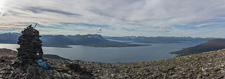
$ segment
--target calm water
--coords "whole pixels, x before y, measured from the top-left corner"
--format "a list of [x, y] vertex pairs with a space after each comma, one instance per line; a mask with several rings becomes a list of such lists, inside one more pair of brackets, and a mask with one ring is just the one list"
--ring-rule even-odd
[[[98, 47], [93, 47], [77, 45], [71, 45], [72, 48], [65, 48], [47, 47], [43, 47], [43, 50], [45, 54], [55, 54], [60, 56], [66, 58], [73, 60], [81, 60], [86, 61], [103, 62], [111, 63], [122, 62], [135, 62], [148, 61], [165, 59], [174, 57], [174, 55], [167, 53], [175, 50], [179, 50], [183, 48], [190, 47], [203, 43], [204, 42], [184, 42], [182, 43], [172, 43], [150, 44], [153, 46], [149, 46], [131, 47], [108, 47], [104, 48]], [[0, 48], [6, 48], [14, 50], [19, 47], [17, 44], [0, 44]]]

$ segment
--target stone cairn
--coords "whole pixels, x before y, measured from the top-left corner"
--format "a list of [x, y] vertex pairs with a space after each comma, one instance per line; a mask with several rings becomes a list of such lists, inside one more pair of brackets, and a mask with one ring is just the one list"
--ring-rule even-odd
[[[26, 27], [22, 33], [18, 40], [19, 40], [18, 43], [20, 46], [17, 50], [18, 50], [17, 60], [13, 63], [9, 70], [13, 71], [11, 73], [13, 74], [9, 75], [5, 75], [6, 79], [45, 79], [43, 75], [47, 75], [46, 74], [44, 69], [38, 66], [37, 60], [42, 59], [43, 52], [42, 51], [42, 42], [39, 38], [42, 36], [39, 36], [39, 32], [34, 28], [33, 28], [31, 24], [30, 26]], [[41, 75], [43, 76], [40, 76]]]
[[42, 59], [43, 52], [42, 49], [42, 43], [41, 45], [42, 41], [38, 38], [42, 36], [39, 35], [39, 33], [35, 28], [31, 27], [33, 25], [31, 25], [29, 26], [22, 31], [22, 35], [20, 36], [18, 40], [19, 40], [18, 43], [20, 46], [21, 47], [17, 49], [18, 51], [18, 60], [21, 62], [19, 63], [23, 65], [26, 64], [31, 64], [37, 61], [38, 59]]

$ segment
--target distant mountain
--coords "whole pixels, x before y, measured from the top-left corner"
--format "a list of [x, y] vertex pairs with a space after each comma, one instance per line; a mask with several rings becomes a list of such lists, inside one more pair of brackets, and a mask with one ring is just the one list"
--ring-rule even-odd
[[91, 35], [93, 34], [89, 34], [87, 35], [83, 35], [69, 36], [67, 37], [73, 40], [74, 44], [84, 44], [82, 45], [94, 44], [98, 43], [111, 42], [107, 40], [102, 37], [101, 35], [95, 34]]
[[0, 43], [14, 43], [12, 44], [17, 43], [18, 39], [18, 37], [22, 34], [18, 33], [3, 33], [5, 34], [0, 34]]
[[45, 46], [53, 46], [60, 47], [70, 45], [83, 45], [87, 46], [102, 47], [129, 47], [138, 46], [142, 46], [144, 45], [134, 44], [130, 44], [117, 42], [111, 41], [104, 39], [101, 35], [95, 34], [90, 34], [86, 35], [72, 35], [68, 36], [58, 35], [52, 36], [48, 35], [48, 36], [43, 35], [43, 38], [40, 39], [43, 39], [43, 42]]
[[[135, 44], [131, 44], [116, 42], [107, 40], [100, 35], [96, 34], [90, 34], [86, 35], [71, 35], [67, 36], [61, 35], [40, 35], [43, 37], [39, 38], [43, 41], [43, 45], [45, 46], [58, 47], [68, 47], [68, 45], [83, 45], [87, 46], [102, 47], [129, 47], [138, 46], [142, 46], [144, 45]], [[0, 43], [9, 43], [16, 44], [18, 40], [18, 37], [22, 34], [18, 33], [3, 33], [5, 34], [0, 34]]]
[[211, 38], [199, 38], [185, 37], [149, 37], [137, 36], [139, 37], [133, 36], [128, 36], [124, 37], [104, 37], [107, 39], [119, 40], [124, 41], [131, 41], [141, 43], [178, 43], [184, 41], [205, 41], [213, 39]]
[[65, 36], [61, 35], [51, 35], [53, 36], [49, 35], [43, 35], [41, 38], [42, 42], [43, 40], [43, 45], [46, 46], [54, 46], [58, 47], [63, 46], [70, 45], [73, 41]]
[[176, 51], [174, 52], [169, 52], [172, 54], [176, 54], [178, 56], [182, 56], [192, 54], [203, 53], [204, 52], [213, 51], [221, 49], [224, 49], [225, 47], [225, 39], [215, 39], [210, 41], [209, 41], [205, 43], [192, 47], [183, 49], [183, 50]]

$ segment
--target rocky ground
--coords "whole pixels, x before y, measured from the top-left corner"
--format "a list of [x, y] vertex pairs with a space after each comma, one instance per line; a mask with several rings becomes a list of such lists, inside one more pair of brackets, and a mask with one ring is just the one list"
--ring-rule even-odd
[[[99, 63], [95, 62], [75, 61], [59, 59], [51, 59], [45, 58], [47, 62], [51, 65], [52, 69], [46, 70], [42, 68], [37, 66], [32, 66], [35, 67], [39, 70], [39, 76], [42, 76], [42, 78], [51, 79], [214, 79], [224, 79], [225, 77], [225, 49], [222, 50], [214, 51], [213, 51], [200, 54], [188, 55], [190, 56], [177, 57], [169, 59], [154, 61], [145, 62], [129, 63]], [[24, 71], [19, 73], [17, 70], [12, 68], [11, 66], [14, 61], [16, 61], [16, 55], [9, 55], [4, 53], [4, 54], [0, 53], [0, 79], [3, 78], [9, 77], [9, 78], [16, 74], [20, 74], [22, 79], [22, 77], [27, 78], [25, 77], [30, 75]]]

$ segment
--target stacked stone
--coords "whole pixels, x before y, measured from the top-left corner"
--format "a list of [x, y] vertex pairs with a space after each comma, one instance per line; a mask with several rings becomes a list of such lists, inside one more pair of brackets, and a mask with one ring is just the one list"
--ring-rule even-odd
[[18, 43], [20, 46], [21, 47], [17, 49], [18, 51], [18, 57], [19, 61], [22, 61], [24, 63], [30, 63], [27, 61], [34, 61], [38, 59], [42, 59], [43, 52], [42, 49], [42, 43], [41, 45], [42, 41], [38, 38], [42, 36], [40, 36], [38, 31], [32, 27], [31, 26], [33, 25], [31, 25], [29, 26], [22, 31], [22, 35], [20, 36], [18, 40], [19, 40]]

